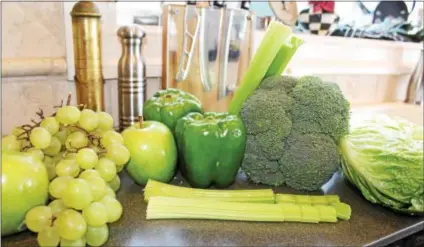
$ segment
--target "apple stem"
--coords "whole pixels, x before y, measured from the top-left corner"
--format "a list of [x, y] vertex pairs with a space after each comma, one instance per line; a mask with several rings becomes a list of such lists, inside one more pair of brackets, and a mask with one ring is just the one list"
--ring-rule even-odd
[[139, 127], [142, 128], [143, 122], [143, 116], [139, 116], [139, 120], [138, 118], [139, 122], [140, 127], [139, 125]]

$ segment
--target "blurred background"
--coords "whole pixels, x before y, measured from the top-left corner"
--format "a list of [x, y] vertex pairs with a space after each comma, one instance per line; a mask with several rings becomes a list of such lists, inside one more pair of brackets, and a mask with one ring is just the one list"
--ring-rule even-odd
[[[419, 1], [352, 1], [348, 2], [334, 1], [304, 1], [300, 2], [278, 1], [250, 1], [245, 7], [239, 2], [212, 1], [207, 4], [237, 9], [246, 8], [255, 14], [255, 30], [252, 50], [260, 43], [268, 23], [272, 20], [279, 20], [290, 26], [305, 42], [290, 63], [284, 74], [295, 75], [313, 74], [338, 84], [352, 104], [358, 109], [362, 107], [379, 106], [391, 110], [394, 103], [400, 114], [407, 114], [404, 105], [413, 104], [422, 104], [422, 79], [423, 3]], [[10, 131], [11, 126], [26, 123], [39, 107], [48, 109], [65, 97], [69, 91], [75, 93], [72, 25], [70, 13], [76, 1], [52, 2], [3, 2], [1, 6], [2, 30], [2, 134]], [[163, 67], [162, 60], [162, 6], [171, 2], [161, 1], [115, 1], [95, 2], [101, 14], [102, 67], [105, 84], [106, 110], [116, 118], [118, 113], [117, 98], [117, 64], [121, 54], [121, 45], [116, 33], [120, 26], [130, 24], [139, 24], [147, 32], [142, 52], [146, 63], [147, 87], [148, 97], [160, 88]], [[172, 4], [186, 4], [186, 2], [178, 2], [172, 1]], [[415, 119], [422, 119], [422, 115], [415, 115]]]

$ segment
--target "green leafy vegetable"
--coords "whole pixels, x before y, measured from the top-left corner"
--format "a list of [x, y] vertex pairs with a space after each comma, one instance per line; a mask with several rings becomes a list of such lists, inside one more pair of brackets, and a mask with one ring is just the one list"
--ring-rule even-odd
[[403, 119], [390, 117], [385, 115], [378, 115], [369, 119], [365, 119], [358, 121], [352, 121], [351, 128], [351, 133], [341, 139], [340, 146], [344, 159], [342, 166], [343, 171], [348, 180], [358, 187], [366, 199], [373, 203], [380, 204], [396, 211], [412, 214], [424, 213], [424, 186], [423, 145], [423, 127]]

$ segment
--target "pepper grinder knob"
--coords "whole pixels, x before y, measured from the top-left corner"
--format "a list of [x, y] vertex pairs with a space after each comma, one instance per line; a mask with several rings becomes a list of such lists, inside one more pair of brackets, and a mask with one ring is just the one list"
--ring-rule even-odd
[[121, 41], [122, 49], [122, 54], [119, 60], [118, 67], [118, 92], [119, 114], [119, 127], [121, 131], [126, 128], [134, 124], [138, 121], [139, 116], [142, 116], [143, 109], [143, 105], [146, 99], [146, 68], [143, 56], [142, 55], [142, 44], [145, 37], [145, 32], [137, 25], [129, 25], [127, 26], [123, 26], [118, 29], [117, 34]]

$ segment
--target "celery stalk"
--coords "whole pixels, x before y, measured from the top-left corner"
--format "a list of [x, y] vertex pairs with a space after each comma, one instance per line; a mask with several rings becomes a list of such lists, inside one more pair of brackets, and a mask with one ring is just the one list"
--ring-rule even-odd
[[338, 202], [330, 204], [335, 208], [337, 215], [337, 217], [344, 220], [349, 220], [351, 216], [351, 209], [350, 205], [349, 205], [345, 203], [339, 202]]
[[155, 196], [150, 198], [147, 208], [146, 219], [150, 220], [157, 219], [207, 219], [224, 220], [247, 221], [276, 222], [280, 222], [287, 221], [309, 223], [330, 222], [337, 222], [336, 212], [334, 208], [330, 206], [321, 205], [317, 206], [308, 205], [286, 204], [247, 203], [243, 202], [237, 202], [215, 201], [201, 199], [166, 197], [159, 197]]
[[239, 88], [234, 93], [234, 95], [230, 103], [228, 112], [235, 115], [238, 115], [241, 109], [243, 104], [247, 99], [258, 87], [264, 78], [268, 70], [281, 48], [287, 41], [290, 37], [292, 30], [287, 26], [281, 23], [274, 21], [272, 21], [268, 27], [264, 37], [256, 51], [255, 54], [242, 78]]
[[294, 35], [290, 38], [290, 43], [287, 43], [283, 44], [278, 53], [274, 59], [265, 76], [266, 77], [280, 75], [281, 76], [291, 59], [293, 57], [300, 45], [302, 45], [304, 41], [296, 36]]
[[325, 222], [337, 222], [337, 214], [336, 210], [333, 206], [323, 205], [315, 205], [319, 213], [320, 217], [320, 221]]
[[297, 204], [318, 205], [328, 205], [332, 203], [336, 203], [341, 201], [337, 195], [304, 195], [284, 194], [280, 194], [276, 193], [275, 198], [276, 203], [293, 203]]
[[151, 197], [156, 196], [163, 196], [183, 198], [190, 198], [207, 199], [221, 201], [248, 202], [253, 203], [274, 203], [275, 201], [274, 194], [272, 189], [243, 190], [219, 190], [199, 189], [176, 186], [163, 183], [153, 180], [149, 180], [145, 187], [144, 192], [144, 197], [145, 201], [149, 201]]
[[216, 201], [169, 197], [151, 197], [148, 203], [146, 219], [205, 219], [228, 220], [247, 221], [280, 222], [284, 222], [284, 215], [281, 207], [277, 204], [268, 204], [250, 203], [232, 202]]

